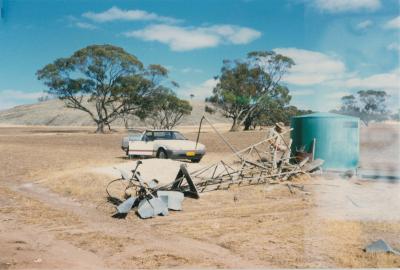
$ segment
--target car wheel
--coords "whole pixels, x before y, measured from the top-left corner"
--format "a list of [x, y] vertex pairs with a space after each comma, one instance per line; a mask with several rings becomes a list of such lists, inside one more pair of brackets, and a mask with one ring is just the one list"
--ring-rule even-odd
[[160, 159], [167, 159], [168, 157], [168, 156], [165, 150], [163, 149], [159, 149], [157, 153], [157, 156], [156, 157]]
[[198, 158], [194, 159], [191, 159], [192, 163], [199, 163], [201, 159], [202, 158]]

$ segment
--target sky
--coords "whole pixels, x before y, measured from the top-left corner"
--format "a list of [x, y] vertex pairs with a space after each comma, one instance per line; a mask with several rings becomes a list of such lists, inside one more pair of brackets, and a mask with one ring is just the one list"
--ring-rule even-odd
[[188, 98], [193, 93], [197, 99], [203, 99], [211, 94], [224, 59], [243, 59], [251, 51], [273, 51], [290, 57], [297, 63], [283, 78], [282, 83], [288, 87], [292, 96], [292, 104], [301, 108], [317, 111], [328, 111], [339, 107], [341, 97], [365, 89], [385, 90], [390, 95], [389, 108], [396, 111], [400, 105], [400, 0], [394, 0], [156, 0], [117, 0], [0, 0], [3, 16], [0, 20], [0, 110], [23, 104], [36, 102], [46, 88], [36, 77], [36, 71], [58, 58], [70, 56], [74, 51], [92, 44], [112, 44], [123, 48], [140, 59], [145, 64], [160, 64], [168, 68], [170, 78], [178, 82], [180, 86], [176, 91], [181, 98]]

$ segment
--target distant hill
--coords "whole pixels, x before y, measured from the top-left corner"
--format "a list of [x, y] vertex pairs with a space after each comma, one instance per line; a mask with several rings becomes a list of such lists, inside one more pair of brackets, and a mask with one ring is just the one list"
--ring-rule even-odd
[[[59, 100], [49, 100], [33, 104], [16, 106], [10, 109], [0, 111], [0, 124], [23, 125], [37, 125], [60, 126], [94, 126], [94, 124], [90, 117], [87, 113], [77, 110], [66, 108], [65, 107], [63, 102]], [[184, 118], [181, 125], [198, 125], [200, 119], [204, 113], [205, 102], [201, 101], [190, 101], [193, 108], [191, 115]], [[219, 113], [212, 114], [214, 115], [207, 114], [207, 118], [214, 123], [227, 123], [231, 122]], [[145, 126], [145, 124], [138, 119], [133, 118], [129, 126], [137, 126], [135, 127]], [[123, 121], [118, 119], [111, 125], [115, 127], [123, 125]]]

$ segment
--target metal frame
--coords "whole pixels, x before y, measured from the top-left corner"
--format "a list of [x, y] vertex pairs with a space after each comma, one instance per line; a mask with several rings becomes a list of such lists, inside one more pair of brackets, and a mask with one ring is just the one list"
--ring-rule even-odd
[[[107, 191], [109, 198], [113, 198], [108, 191], [109, 185], [119, 180], [129, 180], [125, 190], [125, 197], [129, 196], [126, 191], [131, 188], [135, 189], [137, 198], [141, 200], [155, 199], [157, 196], [157, 191], [176, 191], [181, 192], [186, 196], [198, 199], [201, 193], [217, 190], [229, 189], [232, 185], [241, 186], [275, 183], [290, 180], [291, 176], [310, 172], [320, 167], [324, 161], [320, 160], [313, 160], [309, 163], [309, 157], [299, 163], [291, 155], [291, 141], [288, 143], [281, 137], [292, 130], [291, 129], [276, 134], [257, 143], [251, 145], [239, 151], [223, 137], [207, 118], [203, 116], [200, 123], [196, 141], [196, 147], [199, 140], [203, 119], [207, 122], [227, 146], [231, 149], [232, 153], [228, 158], [222, 159], [215, 163], [191, 172], [188, 171], [186, 165], [182, 164], [178, 173], [174, 181], [166, 185], [158, 187], [144, 181], [137, 170], [142, 161], [138, 161], [130, 179], [125, 172], [121, 171], [122, 178], [111, 181], [107, 187]], [[286, 145], [285, 151], [278, 150], [275, 140], [280, 137]], [[289, 190], [292, 192], [290, 184], [288, 184]]]

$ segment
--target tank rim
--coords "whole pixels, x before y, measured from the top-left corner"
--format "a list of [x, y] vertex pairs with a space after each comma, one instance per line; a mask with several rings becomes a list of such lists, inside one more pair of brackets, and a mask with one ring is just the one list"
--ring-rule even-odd
[[319, 112], [315, 113], [307, 114], [305, 115], [293, 116], [292, 119], [305, 118], [344, 118], [348, 119], [359, 120], [359, 118], [357, 117], [340, 114], [332, 113], [324, 113]]

